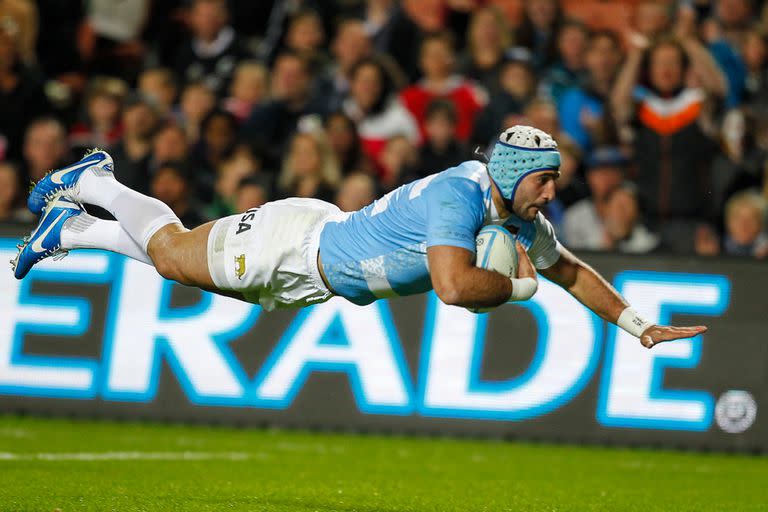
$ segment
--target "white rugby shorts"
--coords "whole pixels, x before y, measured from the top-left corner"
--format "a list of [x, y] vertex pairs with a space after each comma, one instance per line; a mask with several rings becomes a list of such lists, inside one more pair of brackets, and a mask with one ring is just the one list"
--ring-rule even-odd
[[268, 311], [278, 308], [301, 307], [329, 300], [332, 294], [321, 278], [317, 262], [320, 233], [325, 223], [332, 218], [345, 215], [335, 205], [316, 199], [291, 198], [267, 203], [260, 208], [223, 218], [215, 222], [208, 239], [208, 267], [213, 280], [219, 289], [240, 292], [250, 302], [259, 304]]

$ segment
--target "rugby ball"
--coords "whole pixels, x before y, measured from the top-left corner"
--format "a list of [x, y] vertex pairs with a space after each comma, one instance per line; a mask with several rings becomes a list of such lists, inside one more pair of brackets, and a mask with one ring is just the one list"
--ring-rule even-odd
[[[515, 239], [511, 233], [503, 227], [495, 225], [487, 225], [480, 230], [476, 238], [476, 266], [488, 270], [497, 272], [511, 278], [517, 276], [518, 256], [515, 247]], [[495, 308], [467, 308], [473, 313], [485, 313]]]

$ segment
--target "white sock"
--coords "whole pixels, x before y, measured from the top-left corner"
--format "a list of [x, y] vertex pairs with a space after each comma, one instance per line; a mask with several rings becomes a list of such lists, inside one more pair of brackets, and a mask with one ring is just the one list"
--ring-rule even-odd
[[181, 224], [180, 220], [167, 205], [157, 199], [143, 195], [118, 182], [111, 174], [107, 176], [98, 174], [91, 171], [85, 171], [79, 181], [76, 199], [83, 203], [91, 204], [104, 208], [114, 216], [123, 228], [146, 254], [148, 244], [153, 235], [164, 226], [176, 223]]
[[67, 250], [78, 249], [103, 249], [124, 255], [149, 265], [153, 264], [148, 255], [121, 226], [118, 222], [99, 219], [86, 213], [82, 213], [67, 220], [62, 227], [61, 236], [61, 242], [62, 248]]

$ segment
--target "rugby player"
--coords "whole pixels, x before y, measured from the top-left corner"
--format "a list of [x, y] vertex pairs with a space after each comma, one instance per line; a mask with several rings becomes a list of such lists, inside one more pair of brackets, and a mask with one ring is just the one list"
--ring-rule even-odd
[[[164, 278], [261, 305], [267, 310], [316, 304], [337, 295], [362, 306], [378, 299], [434, 291], [445, 304], [474, 308], [486, 308], [531, 298], [537, 289], [537, 272], [561, 286], [595, 313], [639, 338], [648, 349], [660, 342], [691, 337], [706, 331], [706, 326], [676, 327], [651, 324], [634, 311], [606, 280], [560, 244], [541, 210], [554, 196], [561, 156], [551, 135], [529, 126], [515, 126], [502, 132], [487, 162], [470, 161], [400, 187], [359, 211], [344, 214], [336, 206], [319, 200], [293, 198], [277, 201], [188, 230], [166, 204], [132, 190], [114, 179], [112, 158], [105, 151], [94, 151], [75, 164], [49, 173], [31, 192], [27, 206], [41, 217], [36, 229], [19, 244], [19, 255], [11, 262], [16, 277], [22, 279], [36, 263], [48, 257], [61, 257], [71, 250], [94, 248], [116, 252], [154, 266]], [[475, 266], [476, 235], [484, 225], [503, 225], [515, 236], [519, 260], [517, 276], [512, 278]], [[111, 213], [117, 221], [99, 220], [86, 212], [82, 204], [98, 205]]]

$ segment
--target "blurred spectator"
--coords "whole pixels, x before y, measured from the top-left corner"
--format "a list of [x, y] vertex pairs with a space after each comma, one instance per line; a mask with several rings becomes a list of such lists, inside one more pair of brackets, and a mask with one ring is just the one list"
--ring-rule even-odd
[[353, 67], [350, 96], [344, 103], [344, 112], [357, 123], [359, 134], [364, 152], [381, 168], [381, 153], [388, 140], [395, 135], [401, 134], [414, 144], [419, 140], [418, 127], [412, 115], [401, 103], [397, 97], [392, 95], [393, 89], [392, 78], [382, 64], [374, 58], [368, 58], [360, 61]]
[[191, 229], [202, 224], [207, 220], [202, 216], [200, 207], [195, 203], [192, 197], [192, 186], [188, 172], [183, 163], [175, 162], [167, 162], [160, 165], [152, 176], [150, 188], [152, 196], [162, 201], [170, 207], [185, 227]]
[[724, 247], [725, 253], [730, 255], [749, 256], [762, 259], [768, 256], [768, 233], [766, 233], [766, 215], [768, 215], [768, 200], [754, 190], [747, 190], [739, 193], [730, 198], [725, 206], [725, 228]]
[[122, 128], [120, 124], [120, 115], [122, 107], [122, 101], [128, 90], [127, 84], [120, 79], [110, 78], [94, 79], [90, 90], [85, 100], [85, 106], [84, 119], [74, 124], [69, 132], [69, 144], [74, 153], [79, 154], [85, 150], [97, 147], [102, 148], [108, 148], [116, 144], [122, 135]]
[[420, 50], [420, 68], [424, 76], [420, 82], [404, 89], [400, 95], [402, 102], [418, 122], [422, 140], [426, 137], [425, 126], [425, 117], [427, 106], [433, 99], [442, 98], [452, 101], [457, 111], [456, 137], [463, 142], [468, 141], [476, 116], [488, 100], [486, 93], [460, 75], [454, 74], [456, 58], [451, 33], [442, 32], [425, 37]]
[[349, 92], [349, 84], [353, 67], [360, 60], [372, 55], [373, 47], [370, 39], [362, 22], [350, 19], [341, 22], [337, 30], [331, 46], [332, 54], [334, 58], [334, 64], [331, 70], [330, 80], [332, 85], [331, 97], [329, 98], [330, 108], [334, 110], [340, 107], [344, 99]]
[[744, 44], [742, 48], [742, 54], [746, 68], [745, 90], [743, 98], [744, 102], [753, 107], [768, 110], [768, 41], [763, 30], [755, 28], [751, 30], [745, 35]]
[[719, 255], [721, 251], [721, 246], [720, 238], [714, 228], [710, 224], [704, 223], [700, 223], [695, 227], [694, 236], [694, 251], [696, 255], [701, 256], [710, 257]]
[[298, 121], [301, 117], [312, 114], [323, 114], [326, 108], [312, 97], [312, 77], [308, 61], [298, 53], [286, 51], [277, 56], [272, 69], [271, 91], [272, 100], [255, 108], [243, 126], [243, 131], [245, 135], [258, 142], [266, 148], [270, 166], [278, 164], [289, 140], [296, 130]]
[[138, 74], [147, 48], [141, 38], [142, 31], [150, 12], [150, 0], [122, 0], [116, 3], [112, 0], [92, 0], [86, 3], [86, 21], [81, 26], [78, 38], [81, 52], [91, 73], [119, 77], [133, 84]]
[[32, 69], [22, 63], [18, 50], [19, 40], [19, 29], [11, 19], [5, 19], [0, 24], [0, 136], [0, 157], [16, 159], [21, 155], [22, 139], [30, 121], [51, 112], [51, 108], [44, 92], [42, 78]]
[[284, 159], [282, 168], [278, 180], [278, 189], [281, 197], [299, 197], [316, 198], [332, 202], [338, 185], [341, 179], [341, 175], [337, 160], [322, 130], [314, 129], [306, 131], [300, 131], [292, 138], [289, 149]]
[[548, 70], [543, 80], [548, 94], [556, 104], [559, 104], [563, 93], [569, 89], [582, 85], [587, 73], [586, 69], [585, 58], [590, 35], [586, 26], [576, 21], [568, 21], [563, 24], [557, 38], [557, 45], [558, 59]]
[[148, 192], [149, 178], [149, 168], [152, 145], [152, 138], [159, 122], [159, 113], [153, 102], [136, 93], [128, 98], [125, 103], [122, 114], [123, 136], [121, 141], [110, 152], [113, 158], [115, 167], [114, 172], [119, 181], [129, 187], [144, 193]]
[[604, 222], [608, 200], [612, 192], [622, 184], [625, 175], [626, 159], [617, 148], [609, 147], [604, 147], [595, 150], [587, 163], [586, 179], [590, 192], [590, 197], [580, 200], [566, 210], [564, 218], [564, 234], [569, 247], [576, 249], [591, 249], [595, 250], [607, 248], [604, 230]]
[[18, 44], [18, 49], [21, 60], [28, 65], [36, 63], [35, 45], [38, 34], [38, 13], [36, 4], [30, 0], [4, 0], [0, 5], [0, 23], [6, 23], [14, 25], [18, 33], [16, 37]]
[[456, 108], [452, 102], [440, 98], [431, 102], [427, 108], [425, 125], [427, 137], [424, 143], [419, 150], [418, 165], [414, 176], [407, 179], [411, 181], [455, 166], [469, 158], [467, 148], [458, 141], [455, 136], [457, 120]]
[[411, 181], [413, 174], [413, 170], [418, 163], [418, 154], [416, 149], [411, 140], [407, 137], [403, 135], [395, 135], [386, 142], [381, 155], [381, 163], [382, 167], [379, 182], [383, 192], [388, 192], [406, 182]]
[[644, 0], [638, 3], [635, 9], [634, 22], [634, 27], [637, 32], [648, 40], [652, 41], [669, 30], [671, 25], [670, 8], [669, 2], [662, 0]]
[[742, 47], [746, 35], [755, 19], [754, 4], [754, 0], [716, 0], [713, 2], [715, 18], [722, 29], [725, 39], [735, 47], [738, 48]]
[[557, 36], [564, 19], [559, 0], [537, 0], [525, 3], [525, 10], [523, 22], [515, 32], [515, 43], [530, 49], [533, 55], [533, 62], [537, 69], [543, 69], [554, 63], [557, 57]]
[[603, 240], [600, 249], [639, 254], [651, 252], [659, 246], [659, 237], [647, 229], [641, 222], [641, 213], [636, 188], [633, 184], [626, 182], [615, 189], [606, 197], [603, 222]]
[[[263, 173], [262, 162], [249, 145], [240, 142], [233, 150], [229, 157], [218, 166], [215, 183], [213, 200], [209, 203], [208, 212], [210, 218], [220, 218], [240, 211], [237, 206], [237, 196], [238, 184], [246, 178]], [[267, 196], [271, 196], [272, 182], [272, 176], [261, 176], [267, 185]]]
[[709, 214], [716, 218], [721, 215], [726, 199], [734, 193], [749, 188], [758, 188], [763, 185], [765, 164], [768, 159], [768, 147], [764, 135], [768, 126], [761, 115], [757, 115], [750, 109], [733, 109], [724, 116], [721, 126], [722, 150], [715, 155], [711, 165], [710, 182], [711, 206], [714, 210]]
[[154, 171], [160, 163], [171, 161], [187, 161], [190, 151], [185, 132], [178, 124], [172, 123], [166, 123], [156, 131], [152, 140], [152, 153], [150, 165], [150, 171]]
[[50, 171], [62, 166], [69, 156], [65, 129], [61, 122], [54, 118], [45, 117], [37, 119], [30, 123], [24, 136], [23, 155], [25, 165], [26, 177], [36, 183]]
[[511, 46], [512, 39], [510, 30], [498, 8], [491, 6], [477, 9], [472, 15], [467, 32], [467, 46], [466, 50], [459, 59], [458, 69], [461, 74], [480, 83], [492, 95], [500, 90], [499, 74], [503, 63], [505, 51]]
[[389, 53], [392, 37], [393, 28], [404, 16], [396, 0], [366, 0], [360, 8], [358, 16], [364, 24], [365, 29], [372, 39], [375, 48], [380, 52], [385, 53]]
[[346, 175], [354, 171], [360, 171], [372, 173], [374, 169], [370, 159], [363, 153], [356, 126], [352, 119], [342, 111], [336, 111], [328, 116], [325, 121], [324, 125], [330, 145], [333, 150], [340, 165], [342, 173]]
[[216, 104], [216, 99], [212, 91], [207, 86], [200, 82], [190, 82], [183, 89], [180, 97], [178, 121], [185, 131], [190, 144], [194, 144], [199, 140], [201, 124], [204, 118], [212, 111]]
[[78, 44], [78, 33], [85, 15], [85, 9], [84, 2], [68, 0], [36, 0], [38, 14], [39, 28], [35, 47], [37, 63], [46, 76], [64, 86], [69, 93], [82, 91], [86, 82], [82, 58]]
[[522, 120], [516, 115], [505, 120], [502, 127], [509, 127], [522, 122], [551, 134], [559, 144], [564, 141], [576, 142], [561, 130], [557, 108], [552, 102], [546, 99], [534, 99], [527, 104], [523, 112], [523, 116]]
[[328, 57], [322, 49], [325, 37], [322, 20], [317, 12], [311, 9], [307, 9], [299, 11], [292, 15], [288, 22], [286, 30], [284, 43], [285, 47], [298, 53], [305, 57], [309, 62], [313, 73], [317, 73], [327, 65]]
[[509, 117], [519, 117], [536, 93], [536, 75], [531, 61], [530, 52], [524, 48], [515, 48], [506, 52], [499, 73], [499, 89], [475, 119], [473, 131], [471, 138], [472, 143], [484, 146], [497, 138], [499, 132], [508, 127], [518, 123], [509, 121]]
[[609, 138], [615, 131], [610, 127], [606, 107], [621, 60], [620, 45], [616, 36], [610, 31], [595, 32], [590, 39], [586, 55], [586, 72], [582, 84], [578, 87], [572, 88], [562, 94], [559, 109], [560, 121], [563, 131], [579, 144], [583, 151], [588, 154], [595, 144], [607, 144], [617, 142]]
[[268, 80], [269, 74], [267, 68], [260, 63], [253, 61], [242, 61], [237, 67], [229, 90], [230, 94], [223, 102], [224, 109], [234, 115], [239, 124], [249, 118], [255, 107], [265, 102], [268, 96]]
[[[708, 167], [715, 149], [713, 142], [704, 131], [702, 123], [707, 122], [706, 103], [724, 98], [726, 88], [725, 79], [710, 55], [694, 38], [680, 43], [665, 38], [646, 49], [643, 39], [637, 37], [618, 79], [612, 97], [613, 110], [618, 121], [623, 124], [632, 121], [634, 129], [633, 141], [634, 157], [637, 168], [636, 181], [652, 222], [658, 224], [664, 245], [681, 252], [689, 251], [693, 246], [693, 237], [697, 219], [709, 209], [706, 203]], [[685, 87], [685, 78], [690, 68], [701, 84], [701, 88]], [[643, 86], [639, 95], [633, 92], [639, 84]]]
[[210, 203], [213, 198], [215, 180], [217, 171], [224, 160], [230, 156], [236, 142], [237, 128], [237, 122], [233, 115], [223, 110], [216, 109], [207, 115], [201, 125], [201, 139], [194, 148], [193, 159], [195, 166], [194, 184], [197, 197], [206, 203]]
[[170, 117], [178, 95], [178, 85], [176, 79], [171, 69], [158, 67], [144, 70], [139, 76], [138, 81], [138, 91], [146, 97], [155, 102], [160, 111], [162, 117]]
[[175, 61], [175, 72], [182, 82], [201, 81], [217, 95], [221, 95], [226, 92], [232, 75], [239, 61], [251, 57], [248, 52], [229, 23], [229, 14], [226, 0], [194, 0], [189, 15], [190, 39], [180, 46]]
[[22, 189], [20, 181], [20, 175], [17, 168], [12, 164], [8, 162], [0, 162], [0, 222], [30, 222], [34, 221], [34, 216], [27, 209], [22, 200]]
[[372, 203], [376, 198], [376, 184], [373, 178], [369, 174], [359, 173], [354, 173], [345, 177], [341, 183], [334, 203], [343, 211], [348, 212], [356, 211]]
[[270, 200], [270, 186], [269, 181], [265, 176], [252, 175], [243, 178], [238, 184], [236, 189], [235, 212], [239, 213], [254, 208], [258, 208]]

